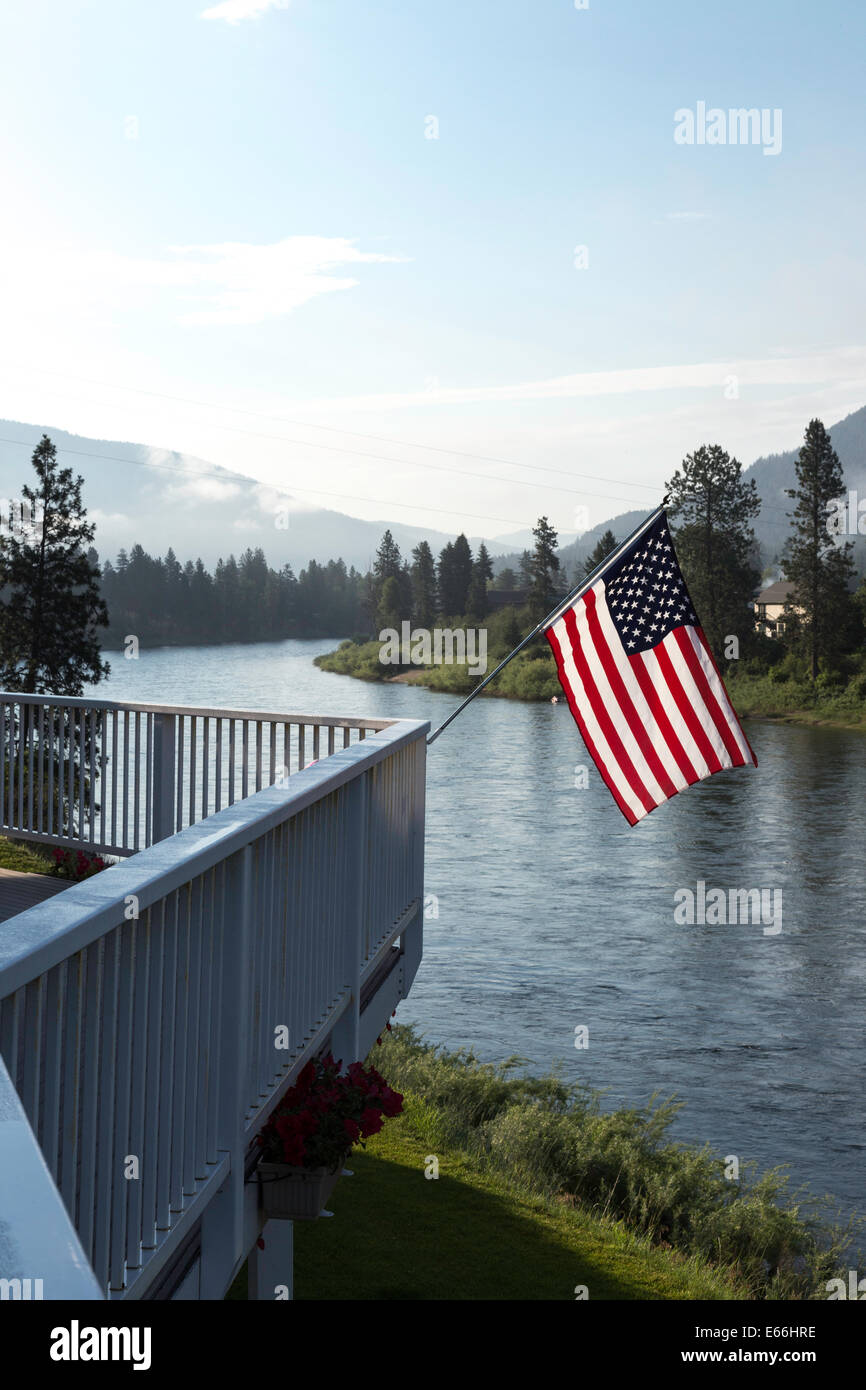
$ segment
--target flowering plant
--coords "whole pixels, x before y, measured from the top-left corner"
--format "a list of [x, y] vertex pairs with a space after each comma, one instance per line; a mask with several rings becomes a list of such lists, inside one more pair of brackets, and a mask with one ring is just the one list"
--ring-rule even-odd
[[307, 1063], [258, 1136], [263, 1160], [311, 1169], [324, 1167], [332, 1171], [342, 1162], [351, 1148], [382, 1128], [385, 1117], [397, 1116], [402, 1110], [403, 1096], [391, 1088], [375, 1068], [353, 1063], [344, 1074], [340, 1070], [341, 1064], [329, 1054]]
[[77, 882], [90, 877], [108, 867], [107, 861], [98, 855], [88, 855], [80, 850], [76, 852], [56, 847], [53, 852], [53, 864], [51, 872], [58, 876], [71, 879]]

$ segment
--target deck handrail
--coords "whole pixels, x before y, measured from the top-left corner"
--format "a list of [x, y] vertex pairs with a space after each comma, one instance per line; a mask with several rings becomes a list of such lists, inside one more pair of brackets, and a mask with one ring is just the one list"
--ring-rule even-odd
[[[97, 1282], [108, 1298], [148, 1298], [191, 1241], [199, 1240], [200, 1297], [222, 1297], [259, 1233], [256, 1192], [244, 1178], [255, 1136], [304, 1062], [327, 1043], [347, 1063], [362, 1058], [409, 987], [420, 962], [423, 910], [424, 765], [426, 721], [394, 721], [287, 779], [244, 798], [4, 923], [0, 932], [0, 1052]], [[69, 1261], [59, 1246], [56, 1269], [46, 1270], [45, 1297], [53, 1297], [48, 1276], [60, 1278]], [[17, 1197], [14, 1171], [0, 1210]], [[288, 1044], [275, 1043], [275, 1029], [287, 1032]]]
[[57, 847], [122, 857], [134, 853], [268, 785], [288, 778], [309, 764], [389, 727], [392, 721], [369, 717], [352, 717], [129, 701], [0, 691], [0, 833]]

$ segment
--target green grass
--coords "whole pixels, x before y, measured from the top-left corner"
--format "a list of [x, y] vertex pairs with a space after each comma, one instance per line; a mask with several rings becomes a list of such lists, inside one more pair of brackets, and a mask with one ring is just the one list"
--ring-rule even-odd
[[857, 729], [866, 729], [866, 675], [859, 673], [848, 679], [832, 680], [822, 675], [814, 685], [810, 680], [791, 675], [781, 666], [764, 674], [732, 671], [730, 666], [724, 676], [734, 705], [741, 717], [765, 717], [815, 724], [824, 723]]
[[[350, 1158], [353, 1177], [341, 1179], [328, 1202], [334, 1218], [295, 1224], [295, 1298], [299, 1300], [574, 1300], [581, 1285], [591, 1300], [721, 1300], [748, 1296], [729, 1271], [715, 1271], [705, 1261], [656, 1247], [618, 1223], [586, 1215], [567, 1202], [546, 1200], [517, 1192], [500, 1176], [480, 1171], [468, 1156], [438, 1144], [439, 1177], [427, 1179], [429, 1109], [417, 1098], [407, 1097], [407, 1111]], [[246, 1298], [245, 1269], [227, 1297]]]
[[335, 1218], [295, 1225], [295, 1295], [296, 1299], [549, 1300], [575, 1300], [577, 1286], [585, 1286], [590, 1299], [724, 1299], [739, 1296], [732, 1279], [695, 1260], [655, 1248], [618, 1225], [591, 1218], [567, 1205], [519, 1194], [502, 1177], [480, 1171], [467, 1156], [440, 1146], [438, 1179], [424, 1177], [429, 1148], [419, 1135], [416, 1121], [418, 1106], [410, 1102], [407, 1114], [387, 1124], [385, 1130], [349, 1162], [355, 1176], [341, 1179], [328, 1202]]
[[[576, 1285], [586, 1285], [590, 1299], [813, 1299], [826, 1297], [825, 1281], [847, 1267], [848, 1249], [861, 1224], [855, 1220], [843, 1228], [824, 1220], [829, 1204], [789, 1190], [787, 1176], [776, 1169], [760, 1174], [746, 1161], [735, 1179], [726, 1173], [725, 1160], [709, 1151], [671, 1141], [667, 1133], [678, 1107], [652, 1098], [643, 1109], [604, 1112], [597, 1092], [553, 1076], [520, 1075], [516, 1058], [499, 1065], [482, 1063], [469, 1052], [449, 1053], [417, 1038], [410, 1027], [395, 1027], [373, 1059], [405, 1099], [404, 1114], [348, 1161], [356, 1176], [340, 1181], [329, 1203], [336, 1219], [296, 1224], [296, 1297], [303, 1299], [574, 1299]], [[434, 1154], [439, 1160], [439, 1178], [425, 1178], [425, 1165]], [[245, 1273], [228, 1296], [245, 1298]]]
[[5, 838], [0, 838], [0, 868], [24, 872], [50, 874], [50, 866], [47, 860], [23, 845], [15, 844]]

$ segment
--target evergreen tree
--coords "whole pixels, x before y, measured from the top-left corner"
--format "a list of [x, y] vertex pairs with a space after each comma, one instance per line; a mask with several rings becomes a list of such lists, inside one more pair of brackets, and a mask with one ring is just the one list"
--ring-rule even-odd
[[488, 585], [493, 576], [493, 568], [491, 559], [484, 543], [481, 542], [472, 570], [467, 599], [467, 611], [473, 617], [480, 620], [485, 618], [489, 610], [489, 603], [487, 595]]
[[109, 673], [109, 666], [102, 661], [98, 630], [108, 624], [108, 612], [100, 594], [100, 568], [86, 553], [95, 533], [95, 526], [87, 521], [81, 493], [83, 479], [57, 464], [56, 448], [45, 434], [31, 456], [38, 482], [23, 487], [25, 525], [19, 524], [13, 510], [0, 541], [0, 679], [3, 689], [73, 696], [81, 695], [85, 684], [97, 682]]
[[380, 632], [386, 629], [395, 629], [399, 634], [402, 617], [400, 585], [396, 576], [389, 576], [384, 582], [377, 611], [377, 624]]
[[742, 465], [719, 445], [702, 446], [683, 460], [682, 467], [666, 485], [671, 499], [668, 514], [675, 531], [677, 553], [693, 601], [711, 647], [719, 661], [724, 659], [725, 638], [733, 634], [742, 644], [751, 645], [755, 635], [754, 614], [749, 605], [759, 583], [759, 571], [755, 562], [756, 544], [752, 521], [761, 507], [754, 479], [746, 483], [742, 478]]
[[472, 555], [466, 536], [461, 533], [453, 543], [449, 542], [440, 554], [438, 568], [438, 577], [441, 612], [446, 616], [453, 617], [462, 616], [466, 611], [473, 564]]
[[578, 582], [591, 574], [616, 547], [617, 543], [613, 532], [609, 528], [604, 533], [588, 557], [584, 561], [583, 575], [579, 577]]
[[493, 587], [497, 589], [512, 590], [518, 588], [518, 579], [514, 570], [509, 567], [504, 567], [494, 581]]
[[531, 560], [531, 584], [528, 600], [532, 614], [538, 622], [553, 608], [558, 590], [557, 586], [560, 567], [560, 562], [557, 554], [558, 536], [546, 517], [542, 516], [533, 530], [535, 541], [535, 548]]
[[412, 551], [413, 562], [411, 570], [412, 594], [412, 621], [418, 627], [430, 630], [435, 622], [438, 603], [435, 562], [429, 543], [422, 540]]
[[853, 613], [848, 588], [854, 572], [851, 543], [839, 544], [828, 524], [834, 504], [845, 492], [843, 471], [829, 435], [820, 419], [813, 419], [808, 425], [796, 465], [797, 487], [786, 491], [797, 502], [792, 517], [792, 532], [785, 546], [783, 561], [787, 578], [793, 583], [796, 604], [804, 611], [794, 629], [805, 647], [812, 679], [817, 678], [820, 658], [834, 659], [850, 639]]

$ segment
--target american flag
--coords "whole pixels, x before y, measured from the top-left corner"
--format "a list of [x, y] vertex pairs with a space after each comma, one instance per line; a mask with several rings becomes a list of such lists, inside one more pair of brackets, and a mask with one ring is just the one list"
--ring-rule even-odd
[[685, 787], [727, 768], [758, 763], [732, 706], [695, 611], [677, 561], [664, 510], [620, 554], [616, 553], [587, 590], [545, 623], [544, 630], [556, 660], [559, 679], [588, 750], [626, 819], [633, 825]]

